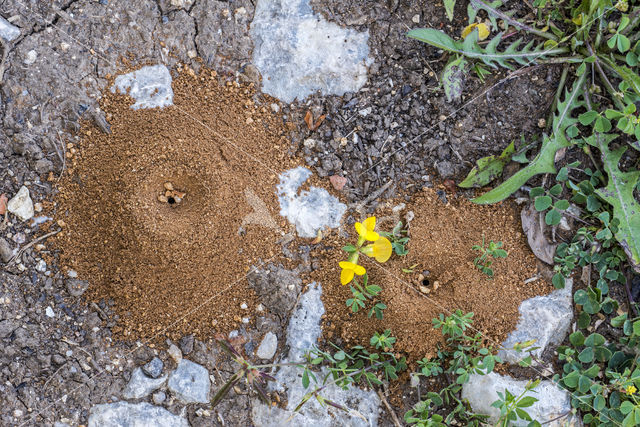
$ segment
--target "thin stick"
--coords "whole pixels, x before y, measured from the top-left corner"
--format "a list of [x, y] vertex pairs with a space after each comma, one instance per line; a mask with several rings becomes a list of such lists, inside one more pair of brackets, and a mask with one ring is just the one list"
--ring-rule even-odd
[[47, 238], [60, 232], [60, 230], [55, 230], [57, 231], [50, 232], [33, 240], [18, 251], [18, 252], [12, 259], [11, 258], [7, 264], [7, 265], [11, 265], [14, 262], [29, 248], [41, 241], [46, 239]]
[[0, 46], [2, 47], [3, 51], [2, 57], [0, 60], [0, 84], [1, 86], [3, 80], [3, 76], [5, 69], [6, 60], [8, 56], [9, 48], [7, 43], [0, 36]]
[[391, 406], [388, 402], [385, 395], [382, 391], [378, 390], [377, 389], [377, 393], [379, 397], [386, 407], [389, 414], [392, 419], [394, 426], [398, 427], [402, 427], [402, 425], [399, 420], [395, 412]]

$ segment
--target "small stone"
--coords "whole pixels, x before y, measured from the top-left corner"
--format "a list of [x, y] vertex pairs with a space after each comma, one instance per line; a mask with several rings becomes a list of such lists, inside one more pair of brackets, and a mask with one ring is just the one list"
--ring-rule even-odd
[[417, 14], [412, 17], [412, 22], [417, 24], [420, 23], [420, 16], [421, 15]]
[[4, 239], [0, 237], [0, 259], [5, 263], [9, 262], [9, 261], [14, 255], [14, 251], [11, 245]]
[[182, 351], [182, 354], [186, 355], [191, 353], [193, 351], [194, 341], [194, 336], [192, 335], [187, 335], [180, 340], [180, 347]]
[[8, 202], [7, 207], [8, 211], [13, 214], [17, 216], [20, 220], [25, 221], [31, 219], [34, 215], [34, 209], [32, 200], [31, 200], [28, 188], [23, 185], [13, 198]]
[[153, 357], [149, 362], [142, 366], [142, 371], [147, 375], [152, 378], [158, 378], [161, 374], [164, 366], [162, 360], [157, 357]]
[[162, 391], [156, 391], [152, 396], [152, 400], [154, 404], [159, 405], [163, 403], [166, 399], [166, 393], [165, 393]]
[[177, 369], [169, 376], [168, 387], [176, 396], [180, 400], [184, 403], [209, 403], [210, 382], [208, 370], [199, 365], [183, 358], [178, 365]]
[[170, 182], [165, 182], [163, 186], [166, 190], [171, 191], [175, 190], [174, 189], [174, 187], [172, 183]]
[[9, 336], [12, 332], [18, 328], [18, 324], [14, 321], [9, 319], [5, 319], [5, 320], [0, 321], [0, 339]]
[[84, 292], [88, 289], [89, 285], [89, 281], [81, 280], [76, 278], [66, 279], [65, 283], [68, 291], [71, 295], [75, 297], [79, 297], [84, 294]]
[[347, 178], [337, 175], [333, 175], [329, 177], [330, 182], [335, 189], [339, 191], [343, 189], [346, 184], [347, 180]]
[[174, 344], [171, 344], [167, 351], [169, 355], [175, 362], [179, 364], [182, 360], [182, 353], [180, 349]]
[[280, 108], [278, 104], [272, 103], [270, 106], [272, 111], [276, 113], [278, 113], [280, 110]]
[[48, 306], [45, 310], [45, 312], [46, 316], [51, 318], [55, 317], [55, 313], [51, 306]]
[[254, 121], [251, 117], [247, 117], [246, 120], [246, 124], [252, 124]]
[[187, 56], [191, 59], [195, 58], [197, 56], [197, 52], [194, 50], [191, 50], [187, 51]]
[[358, 112], [362, 117], [366, 117], [367, 116], [372, 112], [373, 108], [372, 107], [368, 107], [363, 109]]
[[38, 55], [36, 51], [35, 50], [32, 50], [28, 51], [23, 61], [26, 65], [30, 65], [34, 63], [36, 60]]
[[37, 262], [35, 267], [36, 271], [41, 272], [45, 272], [47, 268], [47, 265], [45, 261], [41, 259]]
[[249, 306], [245, 303], [242, 303], [240, 306], [241, 309], [246, 310], [248, 307]]
[[270, 360], [275, 354], [277, 349], [278, 341], [277, 336], [271, 332], [267, 332], [263, 338], [256, 352], [256, 356], [261, 359], [265, 359]]
[[306, 139], [305, 139], [303, 143], [304, 146], [311, 149], [315, 147], [316, 146], [316, 142], [314, 139], [310, 138]]
[[67, 270], [67, 276], [70, 278], [76, 278], [78, 277], [78, 273], [74, 270], [71, 269]]
[[136, 368], [133, 372], [130, 380], [123, 392], [123, 398], [128, 399], [139, 399], [145, 397], [163, 385], [167, 378], [167, 375], [157, 378], [150, 378], [144, 374], [141, 368]]
[[546, 120], [544, 118], [540, 118], [538, 121], [538, 124], [537, 124], [539, 128], [544, 128], [546, 125]]

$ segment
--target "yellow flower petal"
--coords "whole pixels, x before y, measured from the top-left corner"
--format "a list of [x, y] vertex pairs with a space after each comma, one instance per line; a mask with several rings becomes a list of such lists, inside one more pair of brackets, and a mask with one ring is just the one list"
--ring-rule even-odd
[[340, 263], [339, 261], [339, 266], [343, 269], [349, 269], [354, 270], [357, 266], [358, 265], [354, 263], [349, 261], [341, 261]]
[[368, 218], [363, 221], [363, 224], [366, 229], [370, 231], [374, 231], [375, 229], [376, 221], [376, 217], [374, 216]]
[[355, 274], [353, 269], [343, 269], [341, 272], [340, 278], [341, 280], [341, 284], [344, 285], [348, 284], [353, 278]]
[[365, 237], [367, 231], [365, 227], [362, 223], [358, 222], [356, 222], [354, 226], [357, 232], [360, 236]]
[[461, 35], [464, 40], [467, 36], [472, 33], [473, 30], [477, 28], [478, 30], [478, 40], [482, 40], [486, 39], [489, 35], [490, 31], [487, 25], [483, 23], [473, 23], [465, 28], [462, 32]]
[[[369, 227], [372, 225], [375, 227], [375, 217], [371, 217], [366, 219], [364, 223], [355, 222], [355, 228], [359, 235], [366, 240], [371, 241], [375, 241], [379, 238], [379, 234]], [[370, 222], [371, 218], [374, 220]]]
[[359, 265], [355, 265], [355, 267], [353, 270], [355, 274], [361, 276], [365, 274], [366, 273], [366, 269], [363, 267]]
[[386, 238], [382, 237], [376, 241], [373, 245], [373, 252], [375, 259], [379, 262], [383, 263], [387, 261], [390, 257], [392, 253], [392, 247], [391, 242]]
[[374, 242], [377, 241], [380, 237], [378, 233], [374, 231], [367, 231], [363, 237], [366, 238], [364, 239], [370, 241]]

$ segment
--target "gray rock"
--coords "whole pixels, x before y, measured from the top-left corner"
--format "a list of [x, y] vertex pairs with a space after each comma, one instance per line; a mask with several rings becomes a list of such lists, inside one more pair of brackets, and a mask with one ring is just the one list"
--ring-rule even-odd
[[31, 200], [28, 188], [23, 185], [13, 198], [8, 202], [7, 206], [7, 210], [11, 213], [17, 216], [21, 221], [26, 221], [33, 217], [34, 213], [34, 208], [32, 200]]
[[277, 349], [278, 341], [277, 336], [271, 332], [267, 332], [263, 338], [256, 352], [256, 356], [261, 359], [270, 359], [274, 356]]
[[84, 294], [84, 292], [89, 288], [89, 282], [87, 281], [75, 278], [70, 278], [65, 281], [66, 287], [69, 293], [73, 296], [78, 297]]
[[295, 225], [298, 233], [301, 237], [316, 237], [317, 231], [326, 227], [333, 228], [338, 228], [342, 217], [347, 207], [324, 189], [312, 186], [307, 190], [299, 191], [300, 186], [312, 175], [310, 170], [302, 166], [280, 173], [280, 184], [276, 187], [280, 205], [280, 214], [285, 217], [290, 223]]
[[452, 163], [448, 161], [445, 160], [437, 163], [436, 168], [438, 172], [439, 175], [443, 178], [447, 178], [453, 176], [455, 173], [454, 167]]
[[36, 161], [35, 166], [34, 166], [37, 173], [41, 175], [53, 170], [53, 162], [48, 159], [44, 158]]
[[91, 408], [88, 423], [88, 427], [188, 427], [189, 425], [185, 418], [175, 415], [163, 408], [152, 405], [148, 403], [139, 403], [135, 404], [121, 401], [109, 404], [105, 404], [97, 405]]
[[326, 21], [322, 16], [314, 14], [308, 0], [271, 1], [261, 0], [257, 2], [250, 33], [254, 43], [253, 62], [262, 75], [262, 91], [288, 102], [302, 99], [318, 90], [325, 94], [342, 95], [346, 92], [359, 90], [367, 81], [367, 66], [371, 64], [368, 45], [368, 31], [362, 32], [343, 28], [336, 24]]
[[0, 16], [0, 37], [7, 41], [11, 41], [17, 38], [20, 34], [20, 29], [14, 26], [5, 19]]
[[199, 365], [183, 358], [178, 365], [177, 369], [169, 376], [168, 387], [176, 396], [180, 400], [185, 403], [209, 403], [210, 382], [208, 370]]
[[14, 255], [14, 250], [10, 244], [4, 239], [0, 237], [0, 259], [5, 263], [9, 262], [9, 261]]
[[[500, 410], [491, 406], [494, 401], [498, 400], [498, 391], [503, 393], [505, 389], [516, 396], [524, 391], [527, 380], [516, 380], [493, 372], [487, 375], [472, 375], [468, 383], [463, 386], [462, 398], [468, 400], [474, 412], [489, 415], [492, 425], [498, 421]], [[533, 419], [541, 423], [551, 422], [545, 425], [553, 427], [568, 426], [581, 426], [582, 422], [578, 418], [570, 417], [557, 418], [571, 411], [570, 395], [567, 391], [559, 389], [552, 381], [543, 381], [529, 394], [539, 400], [526, 410]], [[519, 421], [511, 425], [518, 426], [527, 426], [527, 422]]]
[[[287, 408], [270, 407], [256, 399], [252, 401], [251, 417], [254, 424], [262, 427], [287, 425], [288, 417], [293, 416], [290, 425], [307, 425], [317, 427], [344, 426], [355, 426], [370, 427], [377, 426], [380, 401], [375, 391], [365, 391], [355, 387], [344, 390], [334, 385], [327, 385], [322, 392], [323, 397], [352, 410], [349, 414], [328, 406], [322, 406], [314, 399], [309, 400], [296, 415], [292, 412], [308, 391], [303, 387], [300, 378], [300, 370], [292, 366], [284, 366], [275, 374], [276, 382], [269, 384], [269, 390], [287, 391]], [[299, 304], [291, 318], [287, 332], [287, 343], [290, 348], [289, 354], [282, 363], [302, 361], [306, 351], [316, 343], [321, 334], [320, 321], [325, 311], [321, 299], [321, 285], [311, 284], [308, 291], [300, 297]], [[325, 375], [329, 372], [325, 370], [317, 375]]]
[[133, 372], [130, 380], [123, 392], [123, 399], [138, 399], [143, 398], [162, 386], [167, 379], [166, 375], [155, 379], [149, 377], [144, 374], [141, 368], [136, 368]]
[[111, 92], [115, 93], [117, 89], [120, 93], [127, 94], [134, 98], [137, 101], [130, 107], [133, 109], [163, 107], [173, 105], [172, 79], [169, 71], [166, 66], [162, 65], [144, 66], [139, 70], [116, 77], [114, 84], [111, 88]]
[[158, 378], [162, 373], [163, 368], [163, 364], [162, 360], [157, 357], [153, 357], [149, 362], [142, 366], [142, 371], [147, 375], [152, 378]]
[[15, 321], [9, 319], [5, 319], [5, 320], [0, 321], [0, 338], [4, 338], [8, 336], [16, 329], [17, 329], [18, 325]]
[[[568, 278], [564, 289], [555, 290], [551, 294], [544, 296], [539, 296], [525, 300], [519, 306], [520, 318], [515, 330], [509, 334], [503, 345], [505, 349], [512, 349], [516, 343], [535, 339], [535, 346], [540, 348], [530, 352], [539, 358], [547, 347], [560, 344], [564, 339], [569, 329], [573, 316], [572, 291], [572, 280]], [[511, 350], [500, 350], [498, 354], [505, 362], [516, 363], [527, 354]]]
[[181, 338], [180, 343], [180, 347], [182, 351], [182, 354], [186, 355], [190, 354], [193, 350], [194, 342], [194, 336], [192, 335], [188, 335]]

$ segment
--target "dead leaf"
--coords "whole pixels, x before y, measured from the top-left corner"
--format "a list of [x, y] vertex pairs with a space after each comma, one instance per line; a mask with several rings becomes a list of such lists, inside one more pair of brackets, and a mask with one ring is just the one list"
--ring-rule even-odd
[[6, 213], [7, 207], [8, 197], [5, 195], [7, 194], [1, 194], [0, 197], [0, 215], [4, 215]]
[[535, 256], [545, 263], [552, 265], [554, 262], [554, 255], [557, 244], [549, 243], [544, 233], [546, 225], [542, 219], [542, 222], [540, 213], [536, 211], [533, 203], [529, 203], [528, 206], [521, 211], [521, 220], [523, 230], [527, 236], [528, 243]]
[[330, 182], [335, 189], [339, 191], [341, 191], [344, 187], [347, 181], [348, 180], [344, 177], [337, 175], [333, 175], [329, 177]]
[[316, 238], [310, 243], [315, 244], [317, 244], [321, 242], [323, 238], [322, 230], [319, 230], [318, 229]]
[[305, 116], [304, 120], [307, 125], [309, 129], [309, 130], [313, 130], [313, 116], [310, 110], [308, 110]]
[[322, 124], [326, 117], [327, 116], [323, 114], [317, 119], [312, 129], [314, 131], [318, 129], [321, 124]]
[[456, 185], [454, 181], [450, 179], [448, 179], [443, 182], [443, 185], [447, 191], [448, 191], [454, 195], [456, 195]]

